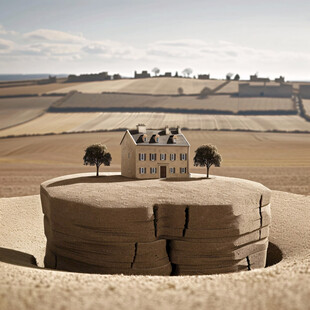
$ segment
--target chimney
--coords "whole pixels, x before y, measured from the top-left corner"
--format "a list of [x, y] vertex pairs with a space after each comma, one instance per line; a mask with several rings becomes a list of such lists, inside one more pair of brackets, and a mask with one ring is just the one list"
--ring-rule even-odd
[[137, 128], [138, 133], [142, 133], [145, 134], [146, 132], [146, 126], [143, 124], [139, 124], [138, 123]]
[[180, 126], [177, 126], [177, 134], [181, 134], [181, 130]]
[[169, 126], [165, 126], [165, 135], [169, 135], [170, 133]]

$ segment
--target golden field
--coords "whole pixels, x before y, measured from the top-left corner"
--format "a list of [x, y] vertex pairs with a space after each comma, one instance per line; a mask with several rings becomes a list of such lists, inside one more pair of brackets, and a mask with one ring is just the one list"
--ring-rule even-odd
[[[111, 92], [124, 93], [145, 94], [158, 95], [162, 94], [171, 95], [175, 95], [179, 94], [178, 89], [182, 87], [184, 94], [199, 94], [206, 86], [212, 90], [213, 90], [221, 85], [226, 85], [226, 80], [203, 80], [180, 78], [147, 78], [145, 79], [127, 79], [107, 81], [92, 82], [82, 83], [62, 88], [61, 93], [67, 93], [74, 90], [85, 93], [94, 93]], [[53, 94], [53, 91], [48, 92]]]
[[78, 86], [79, 83], [50, 83], [52, 84], [36, 85], [29, 85], [5, 87], [1, 87], [0, 90], [0, 96], [10, 96], [36, 94], [40, 95], [49, 92], [60, 92], [60, 90], [65, 88], [70, 87]]
[[309, 116], [310, 116], [310, 99], [302, 99], [302, 102], [304, 106], [306, 114]]
[[[221, 168], [212, 168], [211, 173], [225, 176], [238, 177], [257, 181], [272, 189], [304, 194], [310, 194], [310, 140], [308, 134], [260, 133], [237, 132], [183, 131], [191, 145], [191, 154], [193, 158], [195, 149], [202, 144], [211, 143], [216, 145], [223, 157], [223, 163]], [[0, 197], [8, 197], [38, 194], [40, 183], [46, 180], [61, 175], [82, 172], [95, 171], [93, 167], [83, 166], [82, 158], [85, 148], [92, 143], [101, 142], [107, 145], [113, 157], [111, 167], [101, 167], [101, 171], [120, 171], [120, 141], [124, 132], [104, 132], [100, 133], [68, 134], [47, 136], [25, 137], [0, 139]], [[205, 169], [193, 167], [191, 161], [191, 172], [198, 172], [205, 173]]]
[[293, 131], [310, 132], [310, 123], [298, 116], [294, 115], [257, 116], [229, 115], [188, 114], [174, 113], [134, 112], [92, 112], [90, 113], [47, 113], [33, 120], [17, 126], [0, 131], [0, 137], [24, 135], [30, 135], [69, 132], [105, 130], [117, 130], [126, 128], [133, 129], [137, 123], [145, 123], [150, 128], [161, 128], [168, 124], [171, 127], [179, 125], [183, 128], [191, 129], [214, 130], [227, 130], [232, 131], [236, 130], [255, 131], [281, 131], [288, 132]]
[[8, 127], [15, 126], [19, 124], [24, 123], [33, 119], [41, 115], [48, 109], [51, 104], [60, 97], [27, 97], [25, 98], [4, 98], [0, 99], [0, 130]]
[[76, 92], [60, 100], [53, 105], [56, 111], [70, 111], [75, 112], [79, 111], [106, 110], [112, 110], [122, 112], [127, 112], [135, 109], [141, 111], [147, 112], [149, 109], [158, 112], [164, 112], [201, 113], [215, 111], [217, 112], [232, 113], [256, 111], [261, 112], [267, 111], [276, 112], [280, 110], [279, 114], [283, 111], [292, 112], [297, 110], [291, 98], [252, 97], [247, 97], [249, 98], [227, 95], [213, 95], [205, 97], [195, 96], [169, 96], [165, 95], [155, 96], [151, 95], [111, 93], [95, 94], [80, 93]]
[[[229, 110], [235, 112], [242, 110], [263, 110], [294, 109], [291, 99], [269, 98], [240, 98], [224, 94], [237, 91], [239, 82], [235, 81], [227, 82], [223, 80], [202, 80], [179, 78], [154, 78], [150, 79], [128, 79], [113, 81], [78, 83], [72, 84], [60, 83], [9, 87], [0, 89], [0, 95], [6, 92], [18, 94], [38, 92], [57, 91], [68, 92], [78, 87], [80, 91], [87, 92], [74, 94], [67, 97], [42, 97], [0, 99], [0, 127], [14, 126], [0, 131], [0, 196], [5, 197], [38, 194], [40, 182], [59, 175], [94, 170], [82, 165], [83, 152], [87, 145], [94, 142], [102, 142], [108, 145], [113, 157], [112, 166], [104, 169], [111, 171], [120, 171], [120, 140], [125, 128], [134, 129], [137, 123], [144, 123], [150, 128], [160, 128], [167, 125], [171, 127], [179, 125], [188, 129], [184, 131], [192, 146], [192, 154], [199, 144], [210, 143], [217, 145], [224, 158], [223, 167], [219, 169], [212, 169], [215, 174], [245, 178], [261, 182], [270, 188], [304, 194], [310, 194], [310, 141], [309, 134], [296, 134], [291, 132], [310, 132], [310, 122], [297, 115], [234, 115], [179, 113], [131, 112], [90, 112], [50, 113], [45, 110], [51, 105], [61, 109], [106, 107], [111, 108], [160, 107], [164, 109], [206, 109]], [[203, 99], [198, 99], [199, 95], [183, 96], [175, 96], [178, 92], [178, 87], [182, 87], [185, 94], [199, 94], [206, 86], [217, 94]], [[191, 167], [193, 172], [204, 172], [204, 169]], [[99, 94], [103, 92], [120, 92], [117, 94]], [[4, 138], [8, 136], [22, 136], [13, 138]], [[111, 131], [93, 133], [90, 131]], [[43, 135], [27, 137], [25, 135]]]

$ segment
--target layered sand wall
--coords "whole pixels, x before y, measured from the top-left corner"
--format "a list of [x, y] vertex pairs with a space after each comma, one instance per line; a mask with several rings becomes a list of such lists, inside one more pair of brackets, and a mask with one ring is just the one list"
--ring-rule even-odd
[[54, 179], [43, 183], [41, 187], [41, 198], [44, 216], [44, 224], [47, 241], [45, 260], [45, 267], [54, 269], [81, 272], [115, 274], [119, 273], [128, 274], [169, 275], [208, 274], [223, 273], [265, 267], [268, 243], [269, 227], [271, 219], [270, 206], [270, 190], [258, 183], [239, 179], [216, 177], [208, 180], [199, 175], [193, 176], [189, 179], [175, 180], [134, 180], [122, 177], [117, 174], [105, 174], [98, 178], [85, 174], [81, 174]]

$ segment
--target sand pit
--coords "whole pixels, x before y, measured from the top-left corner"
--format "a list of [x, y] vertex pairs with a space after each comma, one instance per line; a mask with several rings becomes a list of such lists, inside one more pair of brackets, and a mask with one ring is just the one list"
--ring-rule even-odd
[[[271, 262], [278, 263], [268, 268], [221, 275], [165, 277], [82, 274], [42, 269], [45, 243], [43, 228], [43, 218], [39, 196], [0, 199], [0, 260], [0, 306], [1, 310], [16, 309], [127, 309], [195, 309], [309, 309], [310, 291], [310, 230], [309, 226], [310, 214], [310, 197], [282, 192], [272, 191], [272, 210], [273, 220], [270, 232], [270, 241], [280, 247], [281, 252], [272, 246], [268, 257]], [[40, 267], [34, 266], [30, 254], [35, 257]]]
[[90, 174], [78, 174], [61, 177], [44, 182], [41, 186], [41, 198], [44, 217], [44, 225], [47, 244], [45, 259], [45, 267], [60, 270], [108, 274], [161, 275], [183, 275], [224, 273], [265, 267], [268, 243], [269, 227], [271, 219], [270, 206], [270, 190], [258, 183], [245, 180], [218, 176], [207, 179], [202, 175], [196, 174], [184, 179], [162, 179], [136, 180], [123, 177], [117, 173], [104, 173], [98, 178]]

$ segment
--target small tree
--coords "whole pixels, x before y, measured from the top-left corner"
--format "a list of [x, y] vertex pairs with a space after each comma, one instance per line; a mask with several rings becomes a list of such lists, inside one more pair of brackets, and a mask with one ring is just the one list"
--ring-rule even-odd
[[152, 71], [155, 75], [156, 76], [159, 74], [160, 70], [160, 69], [156, 67], [152, 69]]
[[221, 156], [218, 152], [216, 146], [212, 145], [208, 144], [210, 145], [203, 145], [199, 147], [198, 148], [195, 152], [196, 153], [194, 159], [194, 166], [198, 166], [202, 167], [206, 166], [207, 170], [207, 177], [209, 180], [209, 170], [212, 165], [217, 166], [215, 167], [220, 167], [221, 162], [222, 160]]
[[185, 74], [188, 78], [193, 72], [194, 71], [190, 68], [185, 68], [182, 72], [185, 77]]
[[229, 81], [230, 81], [233, 75], [233, 73], [227, 73], [226, 76], [226, 80]]
[[235, 82], [236, 81], [239, 81], [240, 79], [239, 73], [238, 75], [237, 73], [234, 77]]
[[106, 166], [110, 166], [110, 163], [112, 159], [111, 155], [108, 151], [107, 153], [107, 148], [105, 145], [101, 144], [92, 144], [86, 148], [84, 158], [83, 156], [84, 164], [85, 165], [96, 166], [96, 176], [99, 176], [99, 168], [102, 163]]

